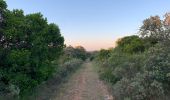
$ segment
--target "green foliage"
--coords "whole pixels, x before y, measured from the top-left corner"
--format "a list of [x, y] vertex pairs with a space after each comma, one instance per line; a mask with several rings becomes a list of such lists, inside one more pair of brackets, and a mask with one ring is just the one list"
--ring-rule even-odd
[[[167, 49], [163, 51], [165, 53], [161, 53], [163, 48], [160, 48], [161, 50], [156, 51], [152, 49], [152, 48], [148, 51], [144, 53], [128, 54], [118, 50], [118, 48], [114, 49], [111, 54], [105, 61], [101, 63], [102, 59], [99, 64], [100, 67], [101, 65], [100, 75], [101, 79], [102, 79], [112, 84], [113, 90], [113, 96], [118, 100], [130, 99], [131, 100], [150, 100], [154, 99], [155, 100], [159, 100], [166, 99], [165, 94], [166, 96], [169, 90], [169, 86], [169, 75], [168, 77], [169, 69], [169, 53], [166, 51]], [[154, 49], [158, 48], [158, 46], [154, 48]], [[152, 53], [149, 52], [152, 51]]]
[[152, 75], [147, 73], [143, 74], [138, 73], [134, 78], [130, 79], [124, 78], [116, 83], [113, 88], [113, 94], [117, 100], [123, 100], [127, 98], [129, 98], [131, 100], [162, 100], [164, 97], [164, 91], [162, 87], [162, 84], [152, 79], [153, 76]]
[[113, 70], [111, 70], [108, 68], [109, 69], [104, 68], [100, 69], [103, 71], [100, 71], [100, 79], [104, 80], [112, 84], [115, 84], [118, 80], [119, 82], [120, 78], [114, 75]]
[[75, 49], [75, 53], [77, 58], [79, 58], [83, 60], [86, 60], [87, 56], [86, 49], [85, 51], [84, 47], [80, 46], [77, 46]]
[[8, 8], [7, 7], [7, 5], [5, 1], [1, 0], [0, 1], [0, 10]]
[[[80, 68], [83, 62], [83, 60], [74, 58], [70, 58], [69, 60], [65, 60], [64, 61], [65, 57], [63, 54], [58, 61], [53, 61], [53, 65], [58, 67], [55, 67], [55, 74], [54, 72], [52, 77], [51, 77], [46, 81], [45, 81], [30, 92], [29, 93], [25, 95], [20, 98], [22, 100], [37, 100], [37, 97], [40, 98], [44, 97], [44, 93], [42, 93], [42, 91], [46, 91], [45, 93], [48, 92], [45, 97], [51, 97], [51, 93], [53, 92], [54, 88], [59, 88], [59, 85], [60, 87], [62, 83], [66, 83], [65, 82], [69, 77], [70, 79], [70, 75], [71, 75], [77, 70]], [[11, 86], [15, 88], [17, 87], [13, 86]]]
[[51, 77], [55, 70], [54, 70], [56, 66], [52, 65], [52, 61], [57, 60], [58, 60], [63, 51], [64, 45], [64, 38], [60, 35], [60, 30], [57, 25], [53, 24], [48, 24], [47, 19], [43, 17], [44, 16], [40, 13], [36, 13], [32, 14], [24, 15], [24, 12], [21, 10], [15, 9], [17, 10], [10, 11], [6, 9], [7, 5], [6, 4], [3, 0], [0, 0], [0, 26], [1, 24], [0, 31], [0, 81], [0, 85], [3, 84], [6, 86], [4, 89], [0, 89], [1, 90], [0, 92], [3, 93], [4, 91], [8, 91], [10, 93], [14, 92], [14, 93], [22, 95], [50, 77]]
[[117, 47], [121, 49], [123, 52], [132, 53], [143, 52], [145, 49], [144, 45], [144, 41], [140, 38], [139, 37], [134, 35], [135, 36], [129, 36], [122, 38], [117, 41], [117, 45], [119, 45]]
[[169, 26], [170, 24], [170, 20], [168, 20], [170, 13], [168, 16], [167, 14], [165, 20], [161, 20], [158, 16], [151, 17], [145, 20], [144, 21], [142, 26], [140, 30], [140, 37], [138, 36], [128, 36], [121, 39], [117, 41], [117, 45], [114, 49], [110, 51], [109, 56], [107, 56], [106, 50], [103, 50], [99, 52], [97, 57], [96, 58], [96, 62], [100, 67], [101, 68], [100, 73], [100, 78], [112, 84], [113, 90], [113, 95], [116, 99], [117, 100], [169, 100], [170, 86], [170, 36], [169, 38], [170, 30]]
[[109, 57], [110, 57], [111, 50], [106, 50], [102, 49], [102, 51], [101, 49], [97, 56], [100, 61], [104, 61], [105, 60]]
[[62, 64], [61, 63], [59, 69], [57, 69], [57, 75], [58, 75], [62, 78], [66, 77], [68, 75], [74, 71], [81, 66], [81, 65], [83, 61], [80, 59], [73, 58], [67, 61]]
[[162, 83], [164, 87], [164, 90], [168, 91], [170, 88], [170, 80], [168, 75], [170, 71], [170, 51], [169, 44], [167, 45], [163, 44], [159, 43], [161, 44], [157, 44], [156, 47], [151, 48], [148, 52], [148, 53], [145, 65], [144, 67], [145, 69], [146, 70], [150, 72], [154, 75], [154, 77], [157, 81]]
[[67, 55], [68, 59], [71, 58], [75, 58], [79, 59], [86, 60], [88, 56], [86, 50], [85, 51], [84, 47], [80, 46], [75, 47], [75, 48], [71, 46], [67, 46], [69, 47], [66, 47], [64, 51], [66, 53], [64, 53], [66, 57]]

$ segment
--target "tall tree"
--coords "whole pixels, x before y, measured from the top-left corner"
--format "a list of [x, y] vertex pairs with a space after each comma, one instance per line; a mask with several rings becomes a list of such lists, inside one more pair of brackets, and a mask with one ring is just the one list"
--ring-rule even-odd
[[161, 20], [159, 16], [152, 16], [149, 18], [143, 21], [143, 25], [141, 26], [140, 31], [139, 33], [141, 37], [145, 38], [149, 38], [153, 43], [156, 43], [162, 41], [162, 42], [165, 41], [170, 40], [170, 23], [169, 25], [170, 21], [169, 23], [170, 19], [170, 14], [168, 13], [166, 14], [165, 15], [165, 19], [163, 20]]

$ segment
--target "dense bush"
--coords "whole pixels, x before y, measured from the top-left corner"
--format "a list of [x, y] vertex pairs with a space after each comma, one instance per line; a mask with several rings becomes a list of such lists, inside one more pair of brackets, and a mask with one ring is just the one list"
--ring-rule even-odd
[[141, 34], [138, 36], [128, 36], [118, 40], [117, 45], [113, 50], [110, 50], [110, 53], [105, 54], [107, 50], [101, 50], [96, 57], [96, 62], [100, 67], [101, 68], [100, 73], [100, 78], [112, 84], [113, 90], [113, 95], [116, 99], [117, 100], [168, 100], [170, 91], [170, 32], [169, 23], [166, 19], [170, 18], [170, 14], [167, 14], [165, 19], [166, 20], [162, 20], [157, 16], [152, 16], [144, 21], [139, 33]]
[[59, 65], [61, 66], [57, 68], [56, 75], [58, 75], [62, 78], [66, 77], [68, 75], [72, 72], [76, 70], [76, 69], [80, 67], [83, 61], [80, 59], [73, 58], [67, 61], [62, 64]]
[[1, 94], [5, 92], [10, 93], [16, 94], [16, 95], [20, 94], [21, 95], [25, 93], [27, 91], [33, 88], [39, 84], [43, 81], [49, 78], [53, 73], [56, 66], [53, 66], [52, 63], [53, 60], [57, 60], [62, 53], [64, 45], [64, 38], [60, 35], [60, 30], [57, 25], [53, 24], [48, 24], [47, 19], [43, 17], [44, 16], [40, 13], [39, 13], [24, 15], [24, 12], [21, 10], [17, 10], [17, 9], [12, 11], [8, 10], [5, 1], [1, 0], [0, 1], [0, 85], [2, 85], [2, 87], [0, 87], [0, 92]]
[[130, 79], [124, 78], [119, 81], [114, 85], [113, 90], [113, 94], [117, 100], [126, 100], [124, 99], [133, 100], [162, 100], [164, 97], [164, 91], [162, 87], [162, 84], [158, 82], [152, 78], [153, 76], [152, 74], [146, 73], [142, 74], [138, 73], [134, 78]]
[[144, 42], [141, 38], [138, 37], [140, 36], [137, 36], [133, 35], [135, 36], [129, 36], [122, 38], [117, 41], [117, 48], [121, 48], [119, 49], [122, 50], [124, 52], [128, 53], [132, 53], [143, 52], [145, 49], [143, 41]]
[[146, 70], [150, 72], [154, 75], [154, 79], [158, 80], [157, 81], [162, 83], [165, 91], [166, 91], [170, 90], [170, 80], [169, 76], [170, 70], [170, 44], [167, 45], [163, 44], [159, 43], [161, 44], [157, 44], [156, 47], [151, 48], [148, 52], [148, 53], [145, 65], [144, 67], [145, 69]]
[[69, 47], [63, 48], [65, 47], [64, 42], [64, 38], [60, 35], [60, 30], [57, 25], [53, 24], [48, 24], [47, 19], [43, 17], [42, 13], [37, 13], [25, 15], [22, 10], [15, 10], [11, 11], [7, 9], [6, 3], [2, 0], [0, 0], [0, 58], [0, 97], [4, 95], [9, 97], [18, 96], [22, 99], [26, 96], [30, 94], [30, 92], [34, 90], [33, 88], [37, 87], [40, 84], [44, 82], [51, 77], [55, 78], [56, 82], [60, 83], [64, 77], [68, 76], [68, 75], [76, 70], [81, 65], [83, 60], [87, 59], [87, 53], [85, 49], [81, 46], [75, 48]]
[[20, 96], [20, 100], [37, 100], [39, 98], [44, 99], [51, 98], [51, 94], [52, 95], [55, 89], [55, 91], [59, 90], [59, 88], [69, 77], [71, 75], [78, 69], [80, 68], [83, 62], [83, 60], [74, 58], [70, 58], [69, 60], [63, 60], [68, 58], [63, 57], [63, 54], [58, 61], [53, 61], [53, 65], [56, 66], [54, 70], [55, 70], [55, 73], [53, 73], [52, 77], [48, 78], [49, 79], [43, 82], [35, 88], [30, 92], [21, 97]]

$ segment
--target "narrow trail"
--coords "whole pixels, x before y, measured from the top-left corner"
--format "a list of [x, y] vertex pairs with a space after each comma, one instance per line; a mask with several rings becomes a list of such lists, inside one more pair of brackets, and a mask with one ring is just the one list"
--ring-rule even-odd
[[77, 71], [68, 81], [67, 83], [63, 84], [63, 85], [60, 89], [60, 90], [54, 98], [50, 100], [113, 100], [112, 96], [110, 96], [109, 91], [108, 93], [107, 87], [103, 82], [99, 80], [99, 78], [98, 74], [93, 65], [91, 62], [85, 62], [82, 66], [82, 68]]

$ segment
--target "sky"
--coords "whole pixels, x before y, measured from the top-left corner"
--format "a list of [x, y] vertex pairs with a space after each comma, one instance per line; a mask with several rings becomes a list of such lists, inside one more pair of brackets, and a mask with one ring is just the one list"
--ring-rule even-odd
[[119, 38], [129, 35], [137, 34], [138, 31], [141, 25], [143, 20], [151, 16], [158, 15], [161, 17], [167, 12], [170, 12], [170, 0], [6, 0], [8, 5], [8, 9], [12, 10], [15, 9], [20, 9], [24, 10], [25, 14], [40, 12], [47, 18], [49, 23], [54, 23], [58, 25], [61, 31], [61, 33], [65, 39], [65, 44], [68, 45], [76, 46], [80, 45], [84, 47], [89, 51], [104, 49], [116, 46], [115, 45], [115, 41]]

